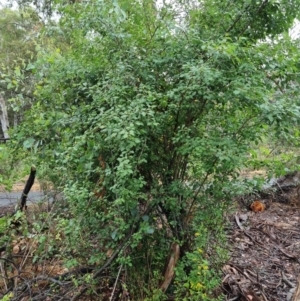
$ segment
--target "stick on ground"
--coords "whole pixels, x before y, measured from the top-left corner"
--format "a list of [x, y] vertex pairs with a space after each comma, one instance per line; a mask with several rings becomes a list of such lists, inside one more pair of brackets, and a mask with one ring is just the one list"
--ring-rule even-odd
[[293, 297], [292, 301], [300, 301], [300, 276], [298, 276], [297, 281], [297, 286], [296, 291]]

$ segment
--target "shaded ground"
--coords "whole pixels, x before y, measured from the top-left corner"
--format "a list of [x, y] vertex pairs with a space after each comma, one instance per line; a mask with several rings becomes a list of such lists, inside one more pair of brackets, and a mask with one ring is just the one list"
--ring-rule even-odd
[[247, 196], [239, 199], [239, 210], [231, 219], [231, 228], [229, 234], [229, 239], [232, 246], [231, 257], [228, 263], [223, 268], [224, 275], [222, 284], [224, 292], [226, 293], [226, 300], [255, 301], [292, 301], [300, 300], [298, 286], [300, 279], [300, 238], [300, 211], [299, 174], [295, 174], [281, 179], [275, 183], [265, 191], [260, 194], [259, 200], [266, 204], [266, 211], [255, 213], [250, 211], [248, 207], [257, 196]]
[[7, 205], [9, 206], [4, 206], [0, 208], [0, 217], [4, 216], [8, 213], [13, 213], [14, 211], [15, 206], [13, 205]]

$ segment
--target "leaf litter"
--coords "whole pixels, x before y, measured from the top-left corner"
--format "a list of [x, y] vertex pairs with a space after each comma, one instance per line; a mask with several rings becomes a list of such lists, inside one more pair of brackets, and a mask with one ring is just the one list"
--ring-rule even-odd
[[[300, 301], [300, 183], [300, 173], [296, 172], [279, 179], [255, 196], [251, 195], [240, 197], [238, 201], [238, 211], [230, 218], [231, 226], [228, 235], [231, 246], [229, 261], [223, 267], [223, 276], [222, 287], [226, 300], [231, 301], [237, 300], [244, 301]], [[256, 213], [250, 210], [251, 204], [256, 199], [266, 205], [266, 210]]]

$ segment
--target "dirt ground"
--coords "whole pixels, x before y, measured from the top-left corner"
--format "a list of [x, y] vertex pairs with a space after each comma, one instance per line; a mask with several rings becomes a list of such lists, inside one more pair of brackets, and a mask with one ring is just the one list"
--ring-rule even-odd
[[[222, 287], [228, 301], [240, 300], [241, 301], [300, 301], [300, 190], [299, 181], [300, 175], [296, 173], [280, 179], [273, 186], [257, 195], [244, 196], [238, 200], [239, 209], [230, 219], [231, 226], [229, 233], [229, 242], [232, 247], [229, 261], [223, 268], [223, 276]], [[257, 199], [266, 205], [266, 209], [262, 212], [252, 212], [249, 208], [250, 204]]]
[[[23, 191], [28, 177], [24, 177], [24, 178], [16, 182], [13, 186], [11, 191], [14, 192], [21, 192]], [[40, 191], [42, 186], [37, 178], [36, 178], [33, 185], [32, 184], [31, 191]], [[0, 191], [5, 191], [4, 186], [3, 188], [0, 184]]]

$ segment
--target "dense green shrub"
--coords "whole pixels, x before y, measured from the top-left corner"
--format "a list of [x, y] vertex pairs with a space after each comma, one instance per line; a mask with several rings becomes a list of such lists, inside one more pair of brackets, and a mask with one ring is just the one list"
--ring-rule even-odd
[[[136, 296], [162, 300], [162, 295], [158, 289], [171, 242], [179, 242], [181, 251], [174, 284], [168, 290], [188, 300], [212, 300], [213, 289], [218, 283], [216, 258], [224, 258], [225, 253], [217, 246], [222, 238], [223, 214], [238, 190], [234, 182], [238, 175], [238, 168], [245, 168], [251, 143], [258, 143], [268, 129], [277, 134], [298, 124], [299, 116], [297, 77], [292, 75], [298, 70], [295, 46], [288, 36], [277, 37], [291, 25], [296, 10], [290, 11], [289, 3], [269, 4], [261, 8], [255, 2], [243, 1], [239, 10], [225, 2], [205, 1], [199, 7], [184, 5], [179, 1], [155, 10], [151, 1], [96, 1], [71, 5], [57, 5], [62, 15], [59, 23], [60, 29], [71, 43], [67, 52], [41, 50], [35, 69], [37, 80], [35, 95], [36, 103], [28, 113], [25, 122], [15, 131], [15, 139], [22, 141], [27, 150], [31, 150], [37, 165], [42, 164], [53, 184], [64, 187], [64, 194], [68, 201], [69, 215], [60, 221], [71, 253], [66, 252], [69, 266], [80, 264], [103, 266], [109, 264], [114, 275], [122, 265], [129, 280], [130, 291], [135, 291], [132, 284], [139, 274], [141, 290], [135, 289]], [[288, 11], [289, 18], [279, 14], [279, 9]], [[279, 23], [273, 29], [269, 26], [274, 20]], [[281, 56], [282, 46], [288, 55]], [[216, 245], [209, 252], [208, 245]]]

